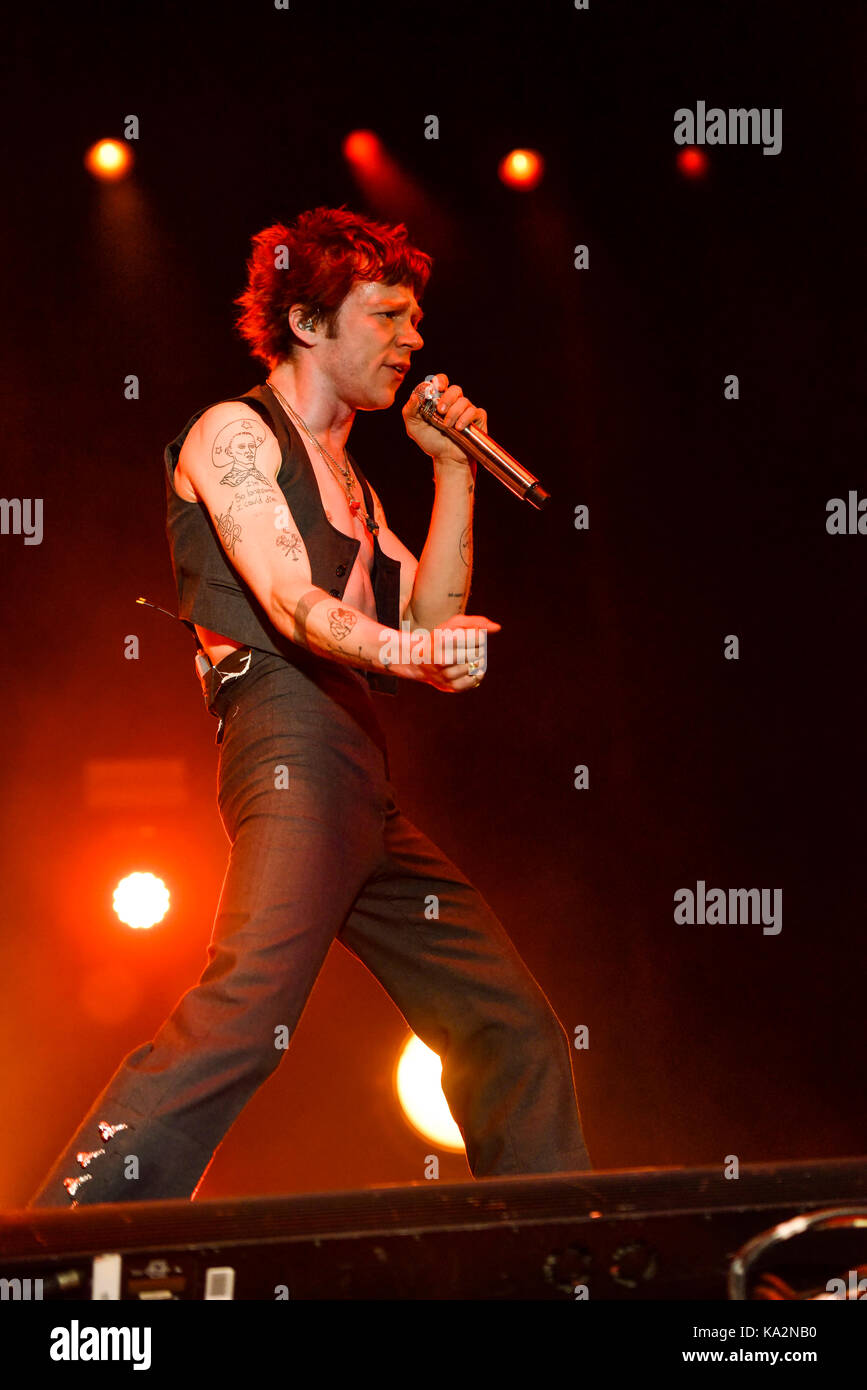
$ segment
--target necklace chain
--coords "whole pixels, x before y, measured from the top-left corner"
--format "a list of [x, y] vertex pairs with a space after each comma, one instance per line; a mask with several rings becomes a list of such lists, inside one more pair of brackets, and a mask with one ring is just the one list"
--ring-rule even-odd
[[[265, 381], [284, 407], [291, 418], [299, 423], [324, 459], [332, 474], [345, 493], [353, 516], [361, 510], [361, 503], [354, 495], [355, 480], [348, 466], [340, 465], [321, 445], [300, 415], [292, 407], [269, 377]], [[364, 523], [371, 536], [375, 538], [379, 527], [374, 517], [364, 513]], [[345, 486], [341, 484], [334, 470], [334, 466], [338, 467], [345, 480]], [[346, 459], [346, 450], [344, 446], [344, 456]]]
[[[332, 464], [340, 470], [346, 480], [347, 488], [350, 493], [354, 490], [355, 480], [346, 464], [342, 465], [336, 461], [317, 439], [298, 412], [293, 409], [271, 379], [267, 378], [267, 383], [291, 416], [300, 424], [325, 460], [328, 465]], [[344, 447], [344, 458], [347, 453]]]

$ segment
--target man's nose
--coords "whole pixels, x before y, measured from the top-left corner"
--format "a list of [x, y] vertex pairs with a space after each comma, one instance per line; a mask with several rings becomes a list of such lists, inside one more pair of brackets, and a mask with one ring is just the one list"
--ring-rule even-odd
[[401, 336], [401, 343], [413, 351], [417, 350], [424, 346], [424, 341], [417, 329], [409, 326]]

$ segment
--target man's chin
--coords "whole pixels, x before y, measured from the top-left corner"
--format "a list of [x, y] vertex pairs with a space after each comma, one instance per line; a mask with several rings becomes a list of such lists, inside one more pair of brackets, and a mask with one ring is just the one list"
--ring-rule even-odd
[[354, 409], [358, 411], [372, 411], [386, 409], [394, 404], [397, 389], [401, 383], [397, 381], [395, 386], [382, 388], [377, 392], [370, 395], [365, 402], [355, 405]]

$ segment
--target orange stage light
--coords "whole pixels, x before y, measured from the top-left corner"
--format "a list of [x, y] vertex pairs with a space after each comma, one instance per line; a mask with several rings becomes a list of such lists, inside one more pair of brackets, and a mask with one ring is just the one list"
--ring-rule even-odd
[[505, 156], [499, 165], [498, 172], [501, 181], [508, 186], [519, 191], [529, 191], [538, 185], [544, 175], [544, 161], [537, 151], [527, 149], [515, 149]]
[[89, 172], [101, 180], [114, 181], [124, 178], [132, 169], [133, 155], [128, 143], [111, 139], [106, 139], [98, 142], [87, 151], [84, 162]]

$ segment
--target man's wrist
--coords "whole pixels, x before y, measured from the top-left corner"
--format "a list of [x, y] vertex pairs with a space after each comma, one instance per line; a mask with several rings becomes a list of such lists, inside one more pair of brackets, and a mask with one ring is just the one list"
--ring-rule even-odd
[[455, 475], [464, 479], [469, 478], [475, 479], [477, 467], [476, 461], [463, 456], [445, 454], [429, 455], [432, 460], [435, 477]]

